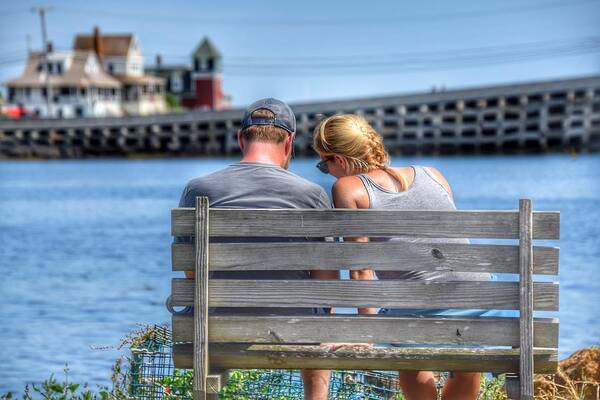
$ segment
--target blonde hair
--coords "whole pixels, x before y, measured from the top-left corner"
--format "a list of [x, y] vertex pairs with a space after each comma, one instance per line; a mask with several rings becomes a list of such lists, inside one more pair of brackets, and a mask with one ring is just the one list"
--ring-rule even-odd
[[389, 156], [385, 148], [381, 137], [363, 117], [350, 114], [343, 114], [329, 117], [321, 121], [315, 129], [313, 136], [313, 147], [322, 159], [338, 155], [345, 158], [353, 173], [363, 173], [380, 169], [393, 176], [401, 185], [404, 191], [408, 186], [405, 178], [389, 167]]

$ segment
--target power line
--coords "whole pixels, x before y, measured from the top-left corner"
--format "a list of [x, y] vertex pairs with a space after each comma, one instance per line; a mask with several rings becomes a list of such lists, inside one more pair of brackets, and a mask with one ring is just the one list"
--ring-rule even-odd
[[[415, 68], [429, 69], [431, 64], [456, 68], [463, 64], [469, 67], [473, 64], [478, 65], [486, 65], [492, 63], [504, 63], [535, 61], [539, 59], [553, 58], [576, 55], [597, 53], [600, 49], [600, 38], [592, 37], [578, 40], [551, 42], [534, 42], [492, 47], [453, 49], [437, 51], [421, 52], [394, 53], [375, 55], [354, 55], [334, 57], [329, 59], [316, 56], [298, 58], [294, 57], [284, 58], [278, 58], [276, 63], [264, 62], [260, 63], [252, 62], [245, 63], [227, 62], [231, 59], [235, 61], [236, 57], [227, 57], [224, 63], [224, 68], [229, 72], [269, 72], [282, 72], [286, 74], [303, 72], [352, 71], [359, 73], [392, 68], [405, 70]], [[14, 54], [6, 57], [0, 57], [0, 65], [14, 64], [26, 60], [27, 56]], [[256, 60], [262, 60], [262, 58], [252, 58]]]
[[[552, 41], [517, 43], [508, 45], [468, 48], [448, 49], [435, 51], [353, 55], [333, 56], [321, 56], [317, 55], [297, 57], [279, 57], [275, 58], [263, 57], [243, 57], [228, 56], [225, 60], [226, 65], [232, 67], [250, 68], [254, 67], [261, 68], [313, 68], [371, 66], [377, 63], [386, 63], [401, 64], [427, 62], [445, 62], [449, 60], [474, 58], [478, 60], [497, 57], [526, 56], [544, 55], [550, 53], [562, 53], [574, 50], [595, 50], [600, 44], [600, 37], [586, 37], [573, 40]], [[164, 57], [190, 59], [190, 55], [166, 55]]]
[[[315, 65], [324, 66], [339, 63], [356, 65], [360, 64], [371, 65], [376, 62], [384, 62], [392, 60], [407, 62], [412, 61], [437, 61], [441, 59], [465, 57], [482, 57], [544, 52], [562, 51], [574, 48], [584, 47], [588, 48], [600, 45], [600, 37], [593, 37], [576, 40], [564, 41], [552, 41], [523, 43], [501, 46], [492, 46], [484, 47], [451, 49], [423, 52], [414, 52], [379, 54], [370, 54], [328, 57], [321, 57], [317, 56], [303, 57], [276, 58], [277, 61], [282, 62], [287, 66], [292, 65]], [[254, 58], [242, 58], [228, 57], [227, 60], [245, 61], [243, 65], [257, 65], [256, 61], [266, 61], [266, 59]]]
[[403, 65], [396, 64], [384, 65], [372, 65], [367, 68], [348, 68], [341, 66], [337, 68], [313, 69], [305, 69], [283, 68], [279, 69], [257, 68], [253, 69], [243, 68], [230, 68], [224, 65], [224, 73], [231, 76], [298, 76], [357, 75], [380, 74], [391, 74], [405, 72], [423, 72], [441, 70], [446, 70], [465, 69], [532, 62], [539, 61], [546, 59], [569, 57], [594, 53], [600, 53], [600, 46], [593, 49], [574, 49], [570, 51], [561, 53], [549, 53], [544, 55], [522, 56], [518, 56], [484, 60], [471, 59], [465, 60], [460, 60], [455, 62]]
[[3, 64], [8, 64], [13, 63], [22, 62], [27, 60], [27, 56], [18, 56], [14, 57], [11, 57], [0, 59], [0, 65]]
[[18, 48], [20, 49], [5, 50], [1, 50], [0, 48], [0, 54], [2, 54], [2, 56], [9, 56], [26, 53], [26, 50], [22, 48]]
[[346, 68], [350, 69], [363, 68], [369, 68], [375, 65], [384, 66], [402, 66], [417, 65], [435, 63], [443, 63], [477, 61], [492, 61], [517, 58], [533, 58], [551, 56], [559, 56], [564, 54], [597, 52], [600, 48], [600, 43], [598, 44], [574, 47], [572, 46], [535, 51], [497, 53], [477, 55], [468, 55], [444, 56], [440, 57], [433, 55], [431, 57], [417, 58], [379, 60], [374, 60], [362, 61], [350, 63], [305, 63], [301, 64], [283, 63], [247, 64], [223, 63], [229, 67], [248, 69], [254, 68], [265, 69], [291, 69], [295, 70], [314, 69], [333, 69]]
[[24, 9], [8, 10], [0, 10], [0, 16], [1, 14], [3, 18], [4, 17], [11, 15], [22, 14], [30, 12], [30, 10], [28, 9], [22, 8]]
[[[226, 57], [224, 64], [225, 73], [233, 75], [273, 75], [288, 76], [292, 74], [316, 75], [393, 73], [397, 72], [471, 68], [482, 66], [522, 63], [548, 59], [598, 53], [600, 49], [600, 37], [583, 37], [585, 38], [551, 41], [518, 43], [509, 45], [441, 50], [437, 51], [335, 56], [322, 57], [318, 56], [265, 58], [261, 57]], [[28, 57], [19, 55], [16, 51], [4, 57], [0, 57], [0, 66], [12, 65], [23, 61]]]

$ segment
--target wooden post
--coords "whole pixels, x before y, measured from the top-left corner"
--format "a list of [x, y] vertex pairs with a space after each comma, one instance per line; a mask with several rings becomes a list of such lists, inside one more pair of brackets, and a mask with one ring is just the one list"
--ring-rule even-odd
[[208, 284], [209, 216], [209, 202], [207, 197], [196, 197], [195, 224], [195, 284], [194, 307], [194, 367], [193, 390], [194, 400], [207, 400], [207, 395], [206, 379], [208, 374], [208, 330], [207, 326], [208, 318]]
[[507, 398], [511, 400], [516, 400], [520, 399], [520, 382], [518, 374], [506, 374], [505, 379], [505, 387]]
[[530, 199], [520, 199], [519, 204], [519, 249], [520, 279], [519, 283], [520, 289], [520, 399], [533, 399], [534, 388], [533, 383], [533, 281], [532, 273], [533, 271], [533, 248], [532, 244], [533, 234], [533, 223], [532, 204]]

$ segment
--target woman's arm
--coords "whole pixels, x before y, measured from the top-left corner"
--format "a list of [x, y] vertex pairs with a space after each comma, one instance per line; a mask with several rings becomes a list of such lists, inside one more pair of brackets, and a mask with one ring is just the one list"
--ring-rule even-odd
[[[352, 209], [369, 208], [368, 196], [360, 179], [355, 176], [347, 176], [337, 180], [332, 189], [333, 204], [335, 208], [348, 208]], [[374, 280], [375, 276], [374, 271], [368, 267], [363, 269], [355, 270], [350, 270], [350, 278], [356, 280]], [[369, 237], [345, 237], [343, 240], [359, 242], [369, 242]], [[377, 314], [377, 308], [358, 308], [359, 314]]]

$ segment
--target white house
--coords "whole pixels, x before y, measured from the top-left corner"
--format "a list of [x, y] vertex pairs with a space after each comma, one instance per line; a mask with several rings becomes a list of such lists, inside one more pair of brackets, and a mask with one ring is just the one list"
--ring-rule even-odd
[[52, 51], [50, 46], [45, 62], [43, 55], [37, 51], [29, 54], [25, 70], [22, 75], [15, 79], [6, 82], [9, 103], [22, 106], [30, 113], [43, 117], [59, 117], [118, 116], [122, 115], [121, 99], [121, 83], [116, 79], [105, 73], [94, 53], [90, 51]]
[[73, 48], [77, 50], [93, 51], [101, 62], [104, 70], [116, 79], [122, 84], [122, 106], [125, 114], [144, 115], [144, 114], [161, 113], [166, 111], [166, 104], [164, 98], [165, 79], [145, 74], [142, 53], [137, 40], [133, 34], [115, 34], [107, 35], [101, 34], [99, 28], [95, 27], [92, 35], [80, 34], [75, 37]]

